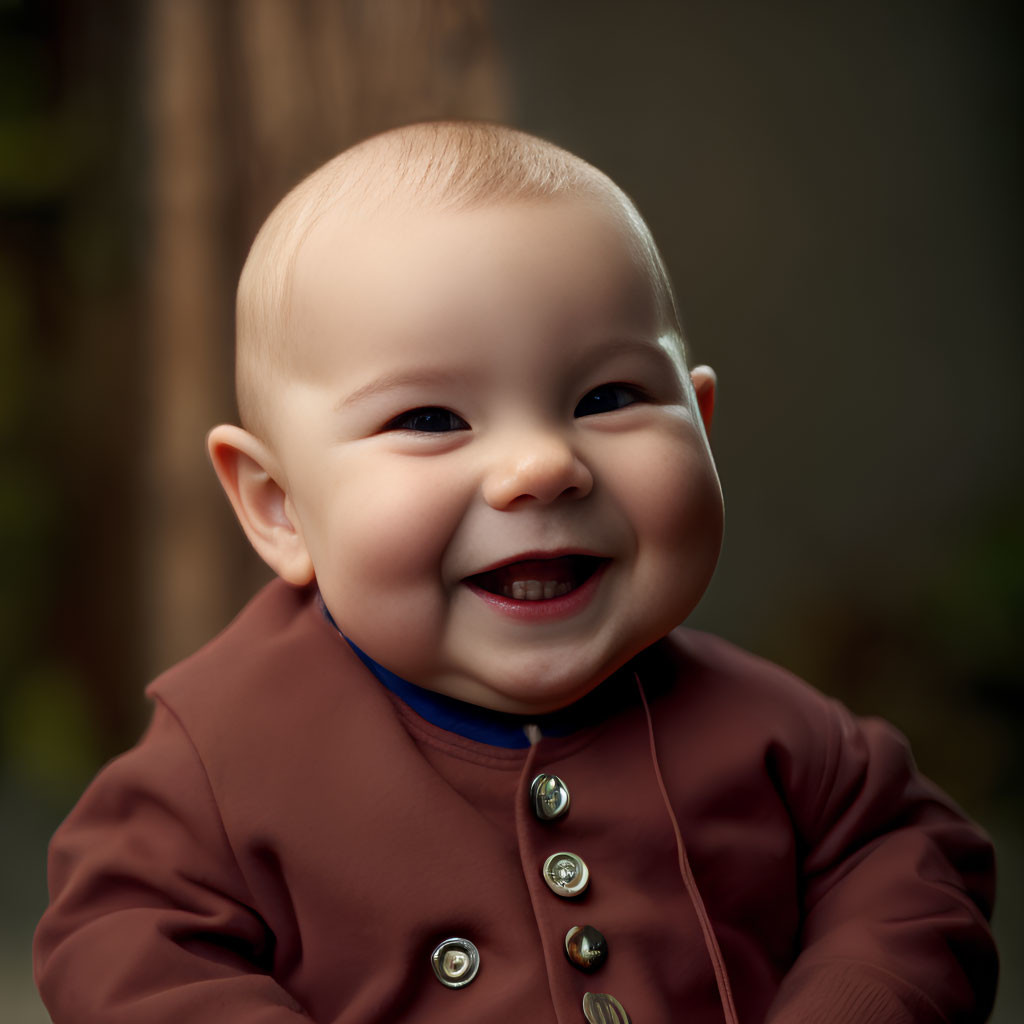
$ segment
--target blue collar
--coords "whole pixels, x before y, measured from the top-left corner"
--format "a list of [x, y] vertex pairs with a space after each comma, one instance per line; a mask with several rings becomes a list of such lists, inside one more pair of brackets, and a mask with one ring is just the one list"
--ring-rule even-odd
[[622, 707], [626, 698], [616, 674], [578, 701], [563, 709], [537, 716], [526, 716], [495, 711], [428, 690], [401, 678], [377, 662], [355, 645], [339, 628], [323, 603], [324, 614], [377, 680], [421, 717], [437, 727], [475, 741], [494, 746], [511, 749], [521, 749], [531, 746], [524, 727], [535, 724], [544, 736], [563, 737], [603, 720]]

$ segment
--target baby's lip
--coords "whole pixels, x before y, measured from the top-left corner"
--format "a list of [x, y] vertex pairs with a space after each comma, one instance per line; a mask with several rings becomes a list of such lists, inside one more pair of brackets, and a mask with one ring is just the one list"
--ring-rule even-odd
[[552, 549], [533, 549], [498, 559], [473, 573], [467, 578], [471, 578], [521, 563], [530, 562], [552, 562], [562, 558], [569, 558], [573, 557], [603, 559], [607, 557], [587, 548], [567, 548]]
[[591, 577], [609, 559], [588, 552], [572, 551], [568, 552], [528, 552], [499, 561], [490, 567], [466, 578], [465, 582], [488, 593], [516, 599], [535, 599], [562, 595], [574, 590]]

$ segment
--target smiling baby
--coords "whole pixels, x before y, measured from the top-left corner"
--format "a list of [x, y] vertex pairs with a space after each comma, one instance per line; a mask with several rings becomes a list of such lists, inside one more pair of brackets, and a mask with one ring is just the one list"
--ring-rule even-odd
[[49, 908], [36, 934], [37, 981], [56, 1024], [472, 1022], [848, 1022], [983, 1021], [992, 1003], [996, 966], [989, 930], [993, 861], [986, 837], [915, 770], [901, 737], [879, 720], [860, 720], [786, 673], [713, 637], [678, 628], [699, 601], [714, 570], [722, 535], [722, 496], [707, 440], [716, 380], [708, 367], [688, 369], [671, 288], [652, 236], [630, 200], [601, 172], [552, 144], [496, 125], [444, 123], [408, 126], [361, 143], [322, 167], [283, 200], [257, 236], [238, 287], [237, 385], [242, 426], [216, 426], [208, 440], [214, 467], [251, 544], [278, 575], [217, 639], [152, 684], [153, 722], [137, 747], [104, 768], [52, 841]]

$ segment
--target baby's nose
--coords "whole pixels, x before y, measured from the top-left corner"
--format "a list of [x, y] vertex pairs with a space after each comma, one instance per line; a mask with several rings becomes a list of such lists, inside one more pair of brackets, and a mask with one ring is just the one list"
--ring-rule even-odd
[[507, 452], [496, 460], [484, 483], [483, 494], [488, 504], [500, 511], [530, 500], [548, 504], [563, 496], [579, 499], [590, 493], [594, 484], [591, 472], [569, 444], [557, 437], [532, 435], [524, 437]]

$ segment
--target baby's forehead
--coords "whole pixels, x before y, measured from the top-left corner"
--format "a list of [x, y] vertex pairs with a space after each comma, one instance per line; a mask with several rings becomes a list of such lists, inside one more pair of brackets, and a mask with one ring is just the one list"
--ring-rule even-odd
[[[471, 202], [458, 202], [405, 190], [388, 194], [339, 199], [317, 217], [296, 246], [290, 270], [296, 298], [310, 278], [326, 277], [341, 284], [347, 272], [355, 274], [367, 264], [398, 273], [408, 252], [423, 253], [431, 270], [442, 261], [444, 243], [455, 234], [463, 244], [478, 244], [489, 251], [499, 250], [524, 237], [524, 225], [530, 226], [526, 241], [538, 243], [568, 217], [583, 228], [582, 235], [600, 231], [622, 249], [623, 255], [655, 279], [660, 277], [661, 270], [650, 257], [649, 232], [630, 207], [605, 194], [567, 193], [525, 197], [499, 193], [474, 197]], [[581, 247], [577, 255], [583, 259], [588, 254]]]
[[[385, 204], [336, 204], [313, 226], [297, 252], [292, 275], [288, 332], [295, 345], [324, 329], [323, 318], [340, 316], [338, 324], [356, 332], [382, 326], [411, 304], [427, 312], [471, 307], [477, 274], [494, 265], [511, 267], [543, 263], [544, 251], [556, 247], [562, 260], [548, 277], [533, 276], [522, 298], [539, 302], [565, 279], [590, 280], [595, 303], [601, 303], [605, 293], [630, 289], [646, 305], [652, 302], [664, 314], [659, 272], [648, 257], [643, 240], [619, 208], [602, 197], [560, 195], [540, 198], [496, 197], [458, 205], [407, 195]], [[593, 249], [608, 252], [611, 262], [594, 271]], [[344, 344], [345, 330], [338, 331], [335, 343]]]

